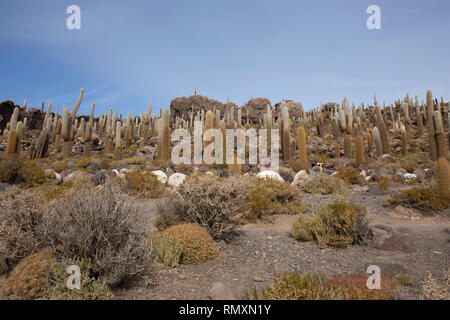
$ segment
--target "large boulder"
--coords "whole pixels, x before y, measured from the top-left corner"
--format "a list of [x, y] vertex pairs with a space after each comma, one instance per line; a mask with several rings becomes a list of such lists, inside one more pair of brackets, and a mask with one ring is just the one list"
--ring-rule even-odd
[[43, 123], [45, 116], [45, 112], [43, 112], [39, 109], [35, 108], [31, 108], [25, 111], [22, 110], [20, 113], [19, 120], [23, 121], [23, 120], [26, 116], [27, 120], [27, 129], [30, 130], [38, 130], [40, 131], [42, 129]]
[[265, 170], [267, 171], [262, 171], [259, 173], [257, 175], [258, 178], [262, 178], [263, 179], [268, 178], [276, 180], [282, 182], [284, 182], [284, 180], [280, 175], [278, 172], [269, 170]]
[[290, 117], [299, 117], [302, 115], [303, 111], [303, 107], [301, 102], [295, 102], [291, 100], [285, 100], [275, 104], [275, 109], [278, 115], [282, 114], [281, 113], [281, 109], [284, 105], [288, 108]]
[[242, 115], [243, 121], [247, 121], [247, 111], [248, 111], [250, 123], [254, 124], [258, 124], [260, 123], [260, 119], [263, 119], [265, 113], [266, 115], [267, 111], [267, 106], [269, 106], [273, 109], [270, 102], [267, 98], [251, 98], [242, 108]]
[[13, 101], [7, 100], [6, 101], [0, 102], [0, 130], [4, 130], [12, 115], [15, 107], [19, 107], [12, 102]]
[[170, 176], [168, 180], [168, 185], [174, 188], [178, 188], [184, 181], [186, 179], [186, 175], [181, 173], [175, 173], [171, 175]]
[[201, 110], [215, 110], [213, 109], [220, 110], [222, 117], [225, 109], [223, 104], [219, 101], [211, 99], [205, 96], [195, 95], [196, 96], [184, 97], [179, 97], [172, 100], [170, 106], [171, 121], [175, 121], [175, 117], [180, 117], [184, 116], [184, 119], [189, 119], [189, 113], [191, 112], [196, 113]]

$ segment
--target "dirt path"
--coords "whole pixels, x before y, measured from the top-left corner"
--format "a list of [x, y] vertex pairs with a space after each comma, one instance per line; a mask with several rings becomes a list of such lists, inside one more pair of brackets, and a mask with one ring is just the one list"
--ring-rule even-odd
[[[442, 275], [443, 268], [449, 268], [450, 222], [448, 218], [438, 216], [425, 218], [418, 220], [391, 218], [389, 214], [392, 210], [383, 206], [385, 196], [372, 196], [364, 188], [352, 190], [351, 200], [365, 205], [368, 210], [370, 224], [384, 224], [401, 233], [414, 248], [412, 253], [401, 253], [378, 250], [372, 247], [353, 246], [346, 249], [319, 249], [315, 243], [300, 243], [289, 236], [290, 228], [296, 216], [278, 216], [272, 224], [251, 224], [239, 228], [239, 236], [231, 243], [222, 245], [222, 251], [218, 258], [199, 265], [183, 265], [173, 270], [157, 271], [154, 280], [144, 281], [133, 288], [116, 292], [116, 299], [207, 299], [209, 290], [213, 282], [219, 281], [228, 286], [237, 298], [242, 297], [244, 291], [255, 287], [261, 288], [271, 284], [274, 272], [293, 271], [310, 272], [320, 268], [330, 274], [347, 273], [365, 273], [367, 266], [372, 264], [379, 265], [383, 276], [393, 276], [397, 274], [407, 274], [412, 281], [413, 286], [400, 288], [399, 298], [420, 298], [420, 283], [430, 272], [439, 279]], [[312, 195], [305, 195], [304, 201], [310, 206], [307, 213], [332, 200], [332, 196], [317, 197]]]

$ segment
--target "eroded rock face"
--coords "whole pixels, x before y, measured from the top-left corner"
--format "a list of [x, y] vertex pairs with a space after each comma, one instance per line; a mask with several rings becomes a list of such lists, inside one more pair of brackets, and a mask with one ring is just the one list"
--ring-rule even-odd
[[275, 104], [275, 109], [278, 114], [281, 114], [281, 109], [284, 105], [288, 108], [290, 117], [300, 117], [303, 111], [303, 107], [301, 102], [295, 102], [291, 100], [286, 100]]
[[172, 100], [170, 106], [170, 110], [171, 120], [175, 122], [175, 117], [180, 117], [180, 119], [183, 115], [185, 120], [189, 119], [189, 113], [194, 111], [194, 114], [203, 109], [206, 110], [213, 110], [215, 109], [221, 111], [222, 118], [225, 110], [224, 104], [219, 101], [211, 99], [205, 96], [195, 95], [187, 98], [183, 97], [176, 98]]
[[275, 112], [272, 107], [270, 101], [266, 98], [252, 98], [243, 106], [242, 111], [242, 116], [246, 121], [247, 115], [247, 110], [249, 113], [249, 117], [250, 123], [255, 124], [259, 124], [260, 121], [267, 112], [267, 108], [268, 104], [272, 109], [274, 114]]
[[7, 101], [0, 102], [0, 130], [4, 130], [12, 115], [15, 107], [19, 107], [17, 105], [13, 105], [15, 104], [9, 100], [5, 100]]

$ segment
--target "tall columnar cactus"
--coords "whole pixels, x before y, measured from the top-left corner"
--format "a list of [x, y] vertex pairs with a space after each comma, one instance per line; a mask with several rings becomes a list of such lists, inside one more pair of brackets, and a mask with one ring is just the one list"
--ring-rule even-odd
[[435, 138], [437, 157], [438, 159], [442, 157], [446, 158], [447, 154], [447, 147], [445, 135], [444, 128], [440, 111], [435, 111], [433, 116], [435, 132]]
[[381, 156], [383, 153], [383, 149], [380, 135], [378, 127], [375, 127], [373, 130], [373, 138], [376, 149], [377, 156]]
[[363, 141], [362, 136], [358, 133], [356, 136], [355, 140], [355, 144], [356, 164], [358, 167], [363, 163], [363, 158], [364, 152]]
[[408, 142], [407, 134], [406, 130], [404, 126], [402, 126], [401, 129], [401, 146], [402, 156], [406, 156], [407, 154], [407, 140]]
[[90, 158], [91, 156], [91, 148], [92, 130], [92, 126], [91, 122], [88, 122], [83, 139], [84, 143], [84, 148], [83, 153], [85, 158]]
[[63, 111], [61, 123], [61, 134], [64, 142], [63, 143], [63, 158], [66, 160], [70, 158], [71, 158], [72, 144], [71, 137], [72, 139], [72, 118], [68, 108], [64, 106], [63, 107]]
[[121, 160], [122, 158], [122, 140], [121, 136], [122, 132], [121, 127], [121, 122], [119, 121], [118, 120], [116, 124], [115, 137], [115, 145], [114, 152], [113, 156], [114, 160]]
[[376, 110], [376, 114], [377, 126], [379, 131], [380, 139], [381, 137], [382, 148], [383, 154], [389, 154], [390, 149], [387, 131], [385, 123], [383, 116], [381, 112], [381, 109], [377, 103], [375, 106]]
[[367, 136], [368, 148], [368, 153], [371, 154], [373, 153], [373, 137], [372, 139], [373, 134], [372, 129], [369, 129], [366, 135]]
[[335, 146], [335, 157], [336, 159], [340, 159], [341, 154], [341, 150], [340, 145], [338, 142]]
[[351, 159], [352, 157], [352, 142], [351, 137], [348, 133], [344, 133], [344, 157], [348, 159]]
[[304, 170], [308, 170], [307, 157], [306, 141], [306, 137], [305, 128], [301, 125], [300, 124], [297, 128], [297, 134], [298, 152], [298, 156], [300, 167], [300, 169]]
[[33, 159], [44, 158], [48, 150], [48, 148], [50, 141], [51, 127], [52, 123], [52, 119], [51, 114], [47, 119], [45, 123], [44, 123], [40, 134], [37, 140], [36, 139], [36, 143], [31, 150], [31, 158]]
[[75, 119], [77, 113], [80, 106], [81, 105], [84, 93], [84, 89], [83, 87], [80, 91], [79, 97], [78, 98], [72, 110], [71, 114], [71, 118], [74, 119]]
[[435, 137], [435, 130], [433, 118], [434, 112], [434, 104], [431, 90], [430, 90], [428, 91], [427, 92], [427, 119], [428, 133], [430, 149], [429, 151], [430, 153], [430, 158], [434, 161], [438, 160], [437, 159], [437, 147]]
[[16, 157], [17, 155], [17, 134], [16, 129], [10, 129], [8, 132], [8, 141], [6, 147], [6, 155], [8, 159], [12, 159]]
[[448, 162], [444, 157], [440, 157], [438, 160], [434, 170], [435, 178], [437, 186], [437, 189], [440, 195], [450, 202], [450, 166]]
[[282, 141], [282, 145], [283, 161], [287, 161], [291, 160], [291, 155], [290, 134], [290, 129], [289, 112], [287, 107], [284, 105], [281, 109], [281, 119]]
[[165, 160], [169, 160], [170, 155], [169, 151], [170, 147], [170, 141], [169, 122], [170, 115], [169, 114], [169, 110], [166, 108], [163, 113], [162, 123], [161, 136], [161, 142], [160, 140], [161, 148], [160, 147], [161, 154], [160, 159]]

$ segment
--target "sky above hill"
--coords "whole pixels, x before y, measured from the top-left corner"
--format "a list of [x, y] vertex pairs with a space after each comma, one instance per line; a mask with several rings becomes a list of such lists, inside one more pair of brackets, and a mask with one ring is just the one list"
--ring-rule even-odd
[[[299, 101], [308, 109], [329, 101], [341, 102], [345, 95], [356, 104], [372, 101], [374, 91], [379, 101], [390, 103], [407, 93], [425, 98], [426, 90], [432, 89], [435, 96], [450, 99], [450, 0], [310, 0], [156, 0], [69, 0], [16, 0], [0, 2], [0, 100], [10, 99], [19, 105], [27, 98], [29, 106], [40, 107], [41, 101], [50, 101], [61, 110], [63, 103], [72, 107], [82, 86], [87, 92], [79, 113], [89, 114], [91, 102], [96, 101], [97, 114], [111, 107], [125, 114], [129, 111], [136, 114], [147, 109], [152, 100], [154, 112], [169, 106], [172, 98], [192, 95], [197, 87], [197, 93], [225, 102], [228, 98], [240, 106], [252, 97], [267, 97], [273, 104], [284, 99]], [[68, 5], [77, 4], [81, 10], [81, 30], [69, 30], [66, 25]], [[374, 4], [381, 8], [381, 30], [369, 30], [366, 25], [368, 6]]]

